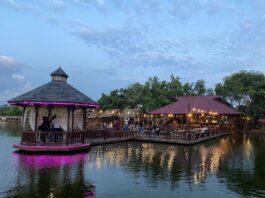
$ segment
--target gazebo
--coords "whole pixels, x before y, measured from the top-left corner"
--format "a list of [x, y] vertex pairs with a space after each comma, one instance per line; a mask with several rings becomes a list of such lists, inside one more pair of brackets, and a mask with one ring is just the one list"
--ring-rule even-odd
[[86, 109], [98, 108], [99, 104], [67, 83], [68, 76], [60, 66], [58, 69], [51, 73], [51, 81], [33, 90], [8, 101], [9, 104], [23, 107], [23, 112], [21, 126], [22, 132], [21, 143], [13, 145], [13, 147], [21, 150], [32, 151], [65, 151], [85, 149], [89, 147], [89, 145], [84, 143], [84, 134], [83, 132], [86, 128]]

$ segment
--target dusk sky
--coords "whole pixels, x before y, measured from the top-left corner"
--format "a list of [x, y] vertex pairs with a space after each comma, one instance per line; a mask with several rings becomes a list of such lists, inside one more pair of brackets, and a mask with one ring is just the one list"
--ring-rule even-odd
[[161, 80], [168, 80], [171, 74], [179, 76], [182, 82], [191, 82], [204, 78], [208, 87], [214, 87], [215, 83], [221, 82], [223, 78], [231, 73], [243, 70], [252, 70], [265, 72], [265, 0], [130, 0], [8, 0], [0, 0], [0, 104], [20, 94], [30, 90], [50, 81], [50, 75], [60, 64], [69, 76], [68, 82], [97, 101], [102, 93], [108, 93], [113, 89], [124, 87], [133, 82], [145, 82], [149, 77], [157, 75]]

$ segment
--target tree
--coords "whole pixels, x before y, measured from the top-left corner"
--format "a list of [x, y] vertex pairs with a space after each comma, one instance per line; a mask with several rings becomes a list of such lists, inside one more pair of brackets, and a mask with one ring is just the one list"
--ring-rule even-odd
[[198, 80], [195, 84], [193, 90], [195, 95], [205, 95], [206, 93], [205, 81], [203, 80]]
[[231, 104], [241, 112], [247, 115], [254, 117], [256, 119], [265, 116], [264, 99], [265, 101], [265, 78], [264, 74], [260, 72], [248, 71], [242, 71], [232, 74], [224, 78], [223, 83], [216, 84], [215, 90], [216, 94], [220, 95], [227, 101]]

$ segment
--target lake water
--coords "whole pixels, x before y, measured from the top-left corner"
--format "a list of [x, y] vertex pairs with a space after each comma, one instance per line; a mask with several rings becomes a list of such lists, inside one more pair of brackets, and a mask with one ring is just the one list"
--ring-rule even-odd
[[130, 197], [201, 197], [265, 197], [265, 135], [237, 135], [224, 137], [191, 147], [135, 142], [119, 143], [92, 147], [89, 152], [66, 155], [33, 155], [13, 152], [12, 144], [20, 142], [20, 132], [18, 124], [12, 124], [0, 123], [0, 197], [97, 197], [113, 197], [117, 198]]

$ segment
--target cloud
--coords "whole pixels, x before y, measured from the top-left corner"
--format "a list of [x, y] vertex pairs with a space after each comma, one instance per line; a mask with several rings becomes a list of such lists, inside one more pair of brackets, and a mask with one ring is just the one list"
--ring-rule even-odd
[[30, 82], [26, 80], [22, 73], [23, 73], [23, 69], [27, 66], [26, 65], [18, 61], [12, 57], [5, 55], [1, 55], [0, 53], [0, 104], [4, 103], [8, 100], [18, 95], [23, 93], [24, 91], [28, 91], [31, 87], [32, 89]]
[[24, 76], [20, 74], [14, 74], [16, 73], [12, 74], [11, 73], [11, 77], [15, 80], [19, 82], [23, 82], [25, 78]]
[[59, 23], [59, 22], [56, 16], [54, 15], [49, 15], [45, 17], [45, 21], [52, 25], [55, 25]]
[[41, 11], [41, 10], [38, 4], [30, 3], [19, 2], [15, 0], [0, 0], [0, 6], [4, 6], [15, 11], [20, 13], [27, 14], [29, 13], [35, 15], [39, 15]]
[[14, 65], [15, 62], [13, 58], [3, 55], [0, 55], [0, 67], [6, 67]]
[[65, 9], [66, 5], [66, 2], [62, 0], [52, 0], [48, 1], [48, 7], [52, 9], [57, 11], [61, 11]]

